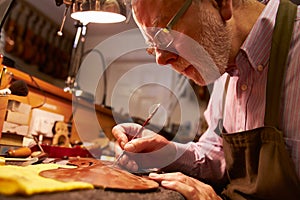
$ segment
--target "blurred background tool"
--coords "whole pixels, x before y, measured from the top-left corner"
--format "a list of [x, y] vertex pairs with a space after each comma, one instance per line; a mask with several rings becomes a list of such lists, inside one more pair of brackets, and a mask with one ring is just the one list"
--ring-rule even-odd
[[7, 153], [7, 157], [20, 158], [25, 158], [30, 156], [32, 152], [30, 148], [26, 147], [20, 147], [20, 148], [8, 150]]
[[9, 94], [20, 96], [27, 96], [28, 94], [28, 87], [25, 81], [21, 80], [17, 80], [13, 82], [12, 82], [10, 86], [7, 88], [1, 89], [0, 91], [0, 95], [11, 95]]
[[7, 88], [10, 83], [12, 79], [12, 73], [8, 71], [6, 66], [1, 65], [0, 70], [0, 89], [2, 89]]

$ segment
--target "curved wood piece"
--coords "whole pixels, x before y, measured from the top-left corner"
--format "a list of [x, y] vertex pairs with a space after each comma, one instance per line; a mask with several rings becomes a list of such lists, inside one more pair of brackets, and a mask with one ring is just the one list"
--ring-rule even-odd
[[113, 167], [110, 163], [110, 165], [104, 164], [102, 161], [90, 158], [76, 158], [68, 163], [77, 166], [77, 168], [71, 168], [73, 169], [65, 168], [60, 168], [51, 170], [47, 170], [40, 172], [40, 175], [47, 178], [52, 178], [57, 180], [66, 182], [71, 181], [78, 181], [87, 182], [93, 184], [95, 187], [107, 189], [125, 190], [136, 191], [140, 191], [157, 189], [160, 185], [158, 183], [145, 177], [138, 176], [121, 169]]

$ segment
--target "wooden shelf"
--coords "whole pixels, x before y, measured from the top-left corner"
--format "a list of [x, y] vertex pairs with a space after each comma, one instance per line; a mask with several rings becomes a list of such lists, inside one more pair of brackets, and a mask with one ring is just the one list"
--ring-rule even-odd
[[46, 92], [50, 94], [67, 100], [70, 101], [72, 100], [72, 94], [65, 92], [63, 89], [51, 84], [44, 81], [38, 78], [32, 76], [28, 74], [13, 68], [8, 67], [8, 70], [12, 72], [14, 76], [14, 79], [19, 80], [24, 80], [27, 84], [29, 86], [37, 89], [41, 89], [41, 90]]
[[[28, 104], [34, 108], [38, 106], [39, 110], [40, 109], [59, 114], [64, 115], [65, 121], [69, 122], [71, 119], [74, 123], [73, 118], [74, 100], [71, 94], [66, 92], [65, 93], [63, 89], [53, 85], [35, 77], [33, 77], [25, 73], [14, 68], [7, 67], [8, 71], [13, 72], [13, 80], [21, 80], [25, 81], [28, 86], [29, 90], [29, 94], [25, 97], [18, 96], [14, 95], [10, 95], [8, 99], [13, 100]], [[116, 123], [113, 118], [113, 114], [111, 109], [105, 107], [100, 105], [96, 105], [83, 99], [76, 98], [76, 112], [80, 112], [80, 116], [89, 116], [91, 113], [96, 112], [96, 119], [99, 122], [92, 121], [86, 117], [79, 119], [82, 121], [77, 121], [72, 125], [71, 142], [76, 141], [80, 141], [82, 137], [78, 133], [79, 128], [82, 135], [91, 131], [96, 131], [91, 129], [91, 124], [93, 125], [99, 123], [99, 127], [103, 130], [95, 130], [98, 131], [103, 131], [110, 140], [114, 139], [111, 133], [111, 129]], [[77, 125], [80, 124], [80, 127]]]

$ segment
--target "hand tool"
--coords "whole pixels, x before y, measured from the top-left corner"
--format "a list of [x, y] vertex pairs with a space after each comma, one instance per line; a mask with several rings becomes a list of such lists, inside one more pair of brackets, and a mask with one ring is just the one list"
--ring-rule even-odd
[[[135, 139], [138, 135], [140, 135], [144, 128], [149, 122], [157, 111], [160, 106], [160, 104], [157, 104], [154, 109], [150, 114], [147, 119], [146, 119], [142, 125], [142, 126], [133, 137], [131, 140]], [[125, 154], [125, 150], [124, 149], [114, 162], [112, 166], [113, 167], [115, 167], [116, 163], [117, 165], [121, 157]]]

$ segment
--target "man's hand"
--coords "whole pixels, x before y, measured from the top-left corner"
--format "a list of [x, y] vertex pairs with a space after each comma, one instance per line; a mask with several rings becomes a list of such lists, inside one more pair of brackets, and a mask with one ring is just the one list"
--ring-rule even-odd
[[112, 129], [112, 133], [121, 149], [124, 149], [126, 152], [119, 161], [119, 164], [129, 170], [135, 172], [146, 169], [153, 168], [161, 168], [166, 166], [173, 162], [176, 154], [176, 149], [174, 144], [162, 136], [150, 130], [146, 129], [142, 131], [141, 135], [136, 138], [132, 139], [132, 138], [142, 127], [141, 125], [133, 123], [125, 123], [117, 125]]
[[184, 195], [187, 200], [221, 200], [221, 197], [218, 196], [210, 185], [204, 184], [204, 183], [193, 178], [185, 175], [179, 172], [174, 172], [176, 173], [168, 173], [162, 174], [150, 173], [149, 177], [154, 180], [160, 182], [163, 187], [177, 191], [183, 195]]

